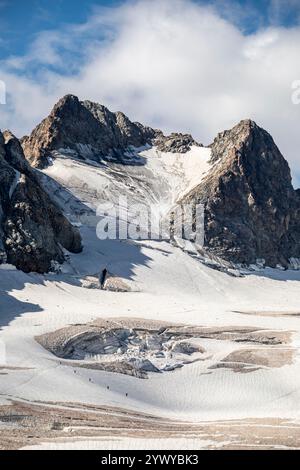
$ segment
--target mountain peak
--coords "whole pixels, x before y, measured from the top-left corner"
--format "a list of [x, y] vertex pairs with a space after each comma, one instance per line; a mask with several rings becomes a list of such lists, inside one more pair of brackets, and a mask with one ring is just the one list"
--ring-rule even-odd
[[74, 95], [70, 94], [66, 94], [61, 98], [58, 101], [54, 106], [50, 114], [54, 115], [60, 111], [62, 109], [70, 109], [76, 110], [80, 105], [80, 101], [78, 97]]
[[75, 95], [71, 94], [67, 94], [60, 98], [59, 101], [55, 104], [57, 105], [62, 104], [68, 102], [79, 102], [79, 98]]
[[68, 149], [74, 151], [79, 158], [88, 158], [99, 162], [103, 159], [114, 158], [120, 160], [129, 146], [138, 147], [153, 143], [157, 139], [162, 151], [180, 152], [184, 153], [190, 149], [192, 145], [198, 145], [190, 135], [175, 134], [165, 137], [161, 131], [143, 125], [137, 122], [133, 122], [122, 112], [112, 112], [103, 105], [88, 100], [80, 101], [75, 95], [69, 94], [63, 97], [56, 103], [48, 117], [43, 120], [32, 132], [30, 136], [26, 136], [21, 140], [25, 155], [32, 166], [42, 168], [48, 165], [48, 158], [54, 150]]
[[281, 154], [272, 137], [267, 131], [256, 124], [253, 120], [246, 119], [241, 121], [231, 129], [219, 133], [210, 146], [212, 151], [212, 162], [216, 162], [218, 160], [224, 160], [232, 158], [236, 158], [242, 155], [244, 156], [243, 161], [245, 164], [249, 164], [249, 159], [254, 160], [264, 160], [266, 164], [275, 158], [279, 165], [284, 164], [287, 173], [290, 173], [287, 163]]
[[299, 233], [299, 205], [297, 193], [292, 187], [290, 170], [287, 162], [282, 155], [269, 133], [250, 120], [243, 120], [230, 130], [219, 133], [211, 146], [212, 154], [211, 160], [212, 168], [200, 184], [192, 190], [186, 198], [189, 202], [195, 200], [205, 204], [206, 220], [206, 246], [214, 253], [229, 260], [248, 264], [256, 262], [256, 258], [264, 258], [269, 265], [274, 266], [279, 263], [287, 267], [289, 257], [293, 256], [298, 257], [300, 252]]
[[33, 131], [30, 136], [22, 138], [22, 145], [26, 157], [33, 166], [42, 168], [48, 164], [48, 158], [53, 150], [70, 149], [77, 153], [79, 157], [88, 157], [97, 161], [102, 158], [125, 150], [129, 145], [138, 146], [145, 145], [157, 133], [153, 129], [131, 122], [123, 113], [113, 113], [104, 106], [90, 101], [80, 101], [76, 96], [69, 94], [61, 98], [55, 105], [50, 113]]

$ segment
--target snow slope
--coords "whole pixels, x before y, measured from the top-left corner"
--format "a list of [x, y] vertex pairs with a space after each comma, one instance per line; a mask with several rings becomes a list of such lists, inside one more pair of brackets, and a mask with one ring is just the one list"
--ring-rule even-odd
[[[46, 402], [72, 402], [113, 406], [191, 422], [213, 421], [225, 419], [278, 417], [300, 420], [300, 370], [299, 357], [300, 335], [300, 272], [267, 269], [241, 277], [233, 277], [208, 267], [179, 248], [165, 242], [145, 240], [139, 241], [112, 240], [100, 241], [96, 236], [94, 226], [82, 225], [81, 229], [84, 245], [83, 253], [70, 256], [60, 273], [46, 275], [24, 274], [5, 265], [0, 271], [1, 302], [0, 307], [0, 340], [7, 354], [2, 354], [2, 367], [6, 375], [0, 375], [0, 404], [15, 399]], [[89, 322], [98, 318], [117, 318], [122, 317], [142, 318], [207, 327], [239, 328], [250, 327], [283, 333], [291, 332], [291, 342], [285, 347], [292, 351], [292, 360], [279, 367], [261, 367], [246, 374], [229, 368], [209, 368], [236, 349], [250, 348], [242, 344], [237, 344], [230, 340], [202, 339], [201, 344], [211, 356], [210, 360], [190, 364], [172, 372], [151, 375], [145, 380], [121, 374], [67, 366], [35, 341], [35, 337], [72, 324]], [[187, 155], [161, 154], [154, 149], [141, 150], [137, 157], [145, 159], [144, 164], [120, 166], [113, 164], [101, 168], [63, 156], [58, 156], [44, 173], [43, 180], [48, 189], [75, 221], [103, 200], [117, 201], [120, 193], [130, 195], [135, 202], [141, 200], [167, 211], [177, 198], [199, 181], [208, 168], [209, 150], [196, 147]], [[100, 272], [104, 268], [136, 285], [136, 292], [112, 292], [82, 287], [82, 278]]]
[[[131, 205], [138, 204], [144, 204], [152, 213], [157, 221], [165, 216], [178, 199], [191, 190], [203, 177], [210, 167], [210, 149], [201, 147], [193, 146], [190, 151], [185, 154], [164, 153], [159, 151], [154, 147], [140, 150], [132, 149], [131, 153], [126, 154], [128, 165], [109, 163], [100, 166], [89, 160], [83, 161], [70, 158], [69, 154], [57, 153], [52, 163], [44, 173], [49, 176], [76, 195], [81, 202], [95, 211], [99, 205], [109, 202], [118, 206], [121, 197], [127, 197], [127, 204], [130, 212]], [[57, 201], [62, 202], [61, 188], [54, 188], [50, 191], [57, 194]], [[68, 214], [75, 215], [72, 207]], [[49, 186], [49, 182], [45, 183]]]

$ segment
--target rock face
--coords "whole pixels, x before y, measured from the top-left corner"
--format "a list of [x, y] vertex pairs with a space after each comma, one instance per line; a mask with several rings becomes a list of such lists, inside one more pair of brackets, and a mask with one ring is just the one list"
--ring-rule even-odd
[[6, 253], [3, 242], [5, 238], [2, 224], [9, 206], [10, 202], [9, 195], [10, 189], [14, 181], [15, 177], [15, 172], [13, 168], [7, 163], [6, 159], [6, 155], [4, 137], [0, 131], [0, 263], [6, 260]]
[[154, 130], [144, 127], [137, 123], [131, 123], [123, 113], [112, 113], [105, 106], [87, 101], [82, 102], [75, 96], [66, 94], [54, 107], [49, 116], [45, 119], [35, 128], [30, 136], [22, 138], [22, 144], [25, 156], [33, 166], [41, 168], [47, 166], [47, 158], [53, 150], [68, 149], [76, 151], [79, 156], [88, 156], [92, 159], [97, 160], [109, 155], [117, 156], [129, 146], [132, 145], [137, 147], [145, 145], [155, 134]]
[[[205, 247], [211, 254], [236, 263], [250, 264], [261, 258], [270, 266], [283, 265], [288, 266], [290, 258], [300, 258], [300, 192], [293, 189], [289, 167], [270, 135], [252, 121], [244, 120], [232, 129], [219, 134], [211, 145], [212, 155], [211, 160], [212, 166], [198, 185], [189, 192], [180, 203], [200, 202], [205, 205]], [[149, 144], [163, 152], [182, 153], [188, 152], [192, 146], [199, 145], [190, 135], [174, 133], [166, 137], [162, 132], [130, 121], [122, 112], [113, 113], [103, 106], [89, 101], [81, 101], [73, 95], [67, 95], [56, 104], [48, 117], [34, 129], [31, 135], [22, 139], [22, 144], [26, 158], [34, 167], [43, 168], [49, 164], [49, 157], [55, 156], [55, 151], [62, 149], [67, 153], [71, 151], [76, 152], [76, 158], [86, 158], [99, 162], [103, 160], [111, 160], [130, 165], [130, 156], [124, 161], [124, 153], [130, 146], [139, 147]], [[4, 161], [3, 173], [0, 177], [3, 181], [2, 192], [3, 205], [7, 206], [7, 189], [14, 178], [14, 174]], [[28, 199], [33, 195], [23, 192], [19, 197]], [[29, 186], [26, 182], [28, 175], [23, 168], [25, 188]], [[55, 216], [51, 223], [55, 230]]]
[[81, 238], [77, 229], [73, 227], [51, 200], [47, 193], [41, 187], [33, 169], [29, 165], [25, 158], [19, 141], [9, 132], [0, 133], [0, 262], [6, 261], [26, 272], [34, 271], [42, 273], [49, 271], [54, 262], [62, 263], [64, 259], [62, 247], [72, 252], [81, 252]]
[[189, 151], [193, 145], [196, 146], [203, 146], [196, 142], [190, 134], [173, 133], [168, 136], [161, 134], [156, 137], [153, 142], [157, 147], [160, 151], [164, 152], [181, 153], [185, 153]]
[[25, 155], [32, 165], [41, 168], [47, 166], [47, 158], [53, 150], [68, 149], [76, 151], [78, 155], [83, 157], [88, 155], [91, 159], [98, 160], [109, 155], [116, 157], [130, 145], [138, 147], [144, 145], [156, 134], [151, 128], [145, 128], [139, 124], [131, 123], [123, 113], [112, 113], [105, 106], [87, 101], [81, 102], [76, 96], [67, 95], [56, 104], [48, 117], [34, 129], [30, 137], [22, 138], [22, 144]]
[[99, 162], [103, 159], [112, 158], [122, 161], [122, 156], [129, 146], [139, 147], [151, 144], [156, 138], [162, 150], [170, 148], [170, 151], [187, 152], [191, 145], [196, 143], [190, 135], [174, 134], [166, 138], [161, 131], [146, 127], [139, 123], [130, 121], [122, 112], [113, 113], [104, 106], [90, 101], [81, 101], [75, 96], [66, 94], [54, 107], [49, 116], [40, 123], [33, 131], [30, 136], [25, 137], [21, 140], [25, 155], [32, 166], [42, 168], [48, 165], [48, 158], [53, 150], [70, 149], [76, 152], [79, 157], [88, 158]]
[[205, 247], [212, 253], [225, 259], [239, 263], [255, 263], [258, 258], [265, 259], [267, 265], [272, 266], [279, 264], [287, 266], [291, 257], [300, 257], [300, 203], [299, 192], [293, 189], [289, 167], [270, 135], [252, 121], [244, 120], [232, 129], [219, 134], [211, 146], [212, 152], [212, 168], [202, 182], [189, 193], [182, 202], [204, 203], [205, 207]]

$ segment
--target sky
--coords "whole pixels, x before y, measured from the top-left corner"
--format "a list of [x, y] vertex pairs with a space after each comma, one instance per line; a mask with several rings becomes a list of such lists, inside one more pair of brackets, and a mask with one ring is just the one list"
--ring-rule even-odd
[[250, 118], [269, 131], [291, 166], [294, 185], [300, 187], [299, 131], [300, 99], [293, 103], [292, 96], [300, 87], [300, 0], [49, 0], [0, 0], [0, 103], [5, 85], [6, 93], [6, 104], [0, 104], [0, 129], [9, 128], [19, 137], [30, 132], [49, 112], [57, 100], [66, 93], [76, 94], [81, 99], [90, 99], [104, 104], [113, 111], [122, 110], [132, 119], [161, 129], [166, 132], [177, 131], [192, 133], [196, 139], [206, 145], [210, 143], [219, 131], [230, 128], [242, 119]]

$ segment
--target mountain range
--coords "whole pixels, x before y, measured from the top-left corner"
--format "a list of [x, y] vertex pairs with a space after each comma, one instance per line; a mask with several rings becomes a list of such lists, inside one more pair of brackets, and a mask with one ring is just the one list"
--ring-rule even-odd
[[[56, 104], [50, 114], [28, 136], [18, 139], [9, 131], [0, 132], [0, 449], [40, 448], [151, 449], [252, 449], [300, 448], [300, 429], [297, 411], [300, 403], [299, 346], [300, 278], [300, 193], [293, 188], [289, 166], [269, 133], [248, 119], [217, 135], [212, 144], [206, 147], [187, 134], [174, 133], [170, 135], [131, 121], [122, 113], [113, 113], [103, 106], [67, 94]], [[178, 233], [175, 223], [189, 206], [192, 230]], [[202, 204], [201, 219], [204, 223], [204, 243], [194, 234], [201, 229], [194, 209], [197, 204]], [[170, 239], [160, 239], [160, 222], [169, 222]], [[127, 229], [129, 237], [114, 234], [114, 228], [121, 225]], [[105, 230], [109, 225], [111, 236], [105, 240]], [[142, 209], [140, 218], [135, 208]]]
[[[90, 101], [80, 101], [76, 96], [66, 95], [56, 104], [51, 112], [30, 134], [19, 140], [7, 131], [0, 134], [0, 260], [5, 261], [24, 271], [46, 272], [52, 269], [54, 264], [63, 262], [67, 251], [78, 253], [82, 248], [81, 237], [78, 228], [69, 221], [63, 203], [56, 200], [48, 185], [43, 183], [51, 173], [54, 162], [60, 158], [81, 162], [90, 167], [90, 173], [104, 170], [107, 181], [96, 185], [95, 200], [113, 202], [117, 195], [128, 194], [133, 200], [145, 202], [168, 213], [174, 206], [189, 203], [204, 203], [205, 239], [203, 248], [206, 254], [236, 265], [250, 265], [258, 262], [273, 267], [296, 267], [300, 256], [300, 191], [293, 188], [289, 166], [269, 133], [250, 120], [243, 120], [230, 130], [219, 133], [210, 146], [206, 147], [195, 141], [191, 135], [176, 133], [166, 136], [160, 131], [129, 120], [122, 112], [113, 113], [104, 106]], [[157, 158], [155, 171], [150, 156], [154, 151]], [[81, 178], [79, 173], [72, 178]], [[114, 189], [106, 191], [108, 185]], [[57, 182], [61, 178], [57, 172]], [[85, 184], [82, 180], [81, 191]]]

